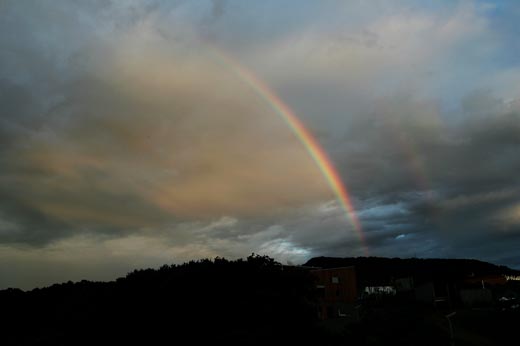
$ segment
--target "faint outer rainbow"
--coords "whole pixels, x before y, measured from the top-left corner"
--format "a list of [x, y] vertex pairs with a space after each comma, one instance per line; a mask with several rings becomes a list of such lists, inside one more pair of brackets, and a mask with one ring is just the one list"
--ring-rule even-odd
[[430, 179], [425, 168], [425, 164], [413, 141], [403, 135], [397, 123], [391, 121], [387, 123], [389, 131], [389, 133], [393, 138], [404, 158], [409, 170], [413, 175], [413, 179], [421, 192], [425, 193], [426, 199], [430, 201], [433, 197]]
[[360, 222], [357, 216], [347, 189], [330, 159], [319, 143], [296, 115], [265, 83], [239, 63], [217, 50], [212, 50], [213, 54], [236, 74], [238, 78], [244, 82], [262, 98], [270, 107], [274, 112], [280, 116], [303, 145], [309, 154], [315, 162], [332, 190], [345, 213], [347, 220], [351, 223], [361, 242], [364, 249], [365, 254], [369, 254]]

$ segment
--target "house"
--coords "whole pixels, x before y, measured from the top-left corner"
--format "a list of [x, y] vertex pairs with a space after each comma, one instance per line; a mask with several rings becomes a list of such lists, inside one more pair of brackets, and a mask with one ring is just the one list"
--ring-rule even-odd
[[436, 307], [441, 308], [451, 308], [457, 301], [458, 293], [458, 287], [455, 281], [448, 280], [437, 279], [425, 282], [416, 285], [414, 289], [415, 293], [415, 300], [422, 303], [431, 304]]
[[459, 293], [462, 302], [464, 306], [468, 307], [472, 307], [491, 306], [493, 303], [493, 295], [491, 290], [487, 288], [468, 288], [464, 289], [461, 289]]
[[409, 276], [411, 277], [406, 277], [398, 278], [394, 280], [394, 286], [396, 290], [398, 293], [405, 292], [409, 292], [413, 290], [415, 286], [414, 285], [414, 281], [413, 277]]
[[463, 282], [465, 285], [469, 285], [482, 286], [482, 288], [486, 288], [488, 286], [505, 285], [508, 280], [506, 276], [502, 275], [498, 275], [478, 275], [477, 276], [473, 275], [466, 277]]
[[358, 296], [356, 274], [354, 266], [345, 267], [324, 269], [314, 269], [310, 271], [316, 277], [316, 287], [318, 291], [318, 316], [322, 319], [327, 319], [341, 317], [348, 317], [356, 314], [355, 305]]
[[366, 286], [363, 292], [363, 296], [392, 296], [396, 294], [396, 290], [394, 286]]

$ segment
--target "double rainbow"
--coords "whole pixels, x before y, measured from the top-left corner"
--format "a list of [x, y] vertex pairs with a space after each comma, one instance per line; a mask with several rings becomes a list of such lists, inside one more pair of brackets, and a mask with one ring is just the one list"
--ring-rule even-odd
[[245, 83], [261, 98], [266, 102], [275, 113], [279, 115], [303, 145], [316, 164], [332, 190], [345, 214], [347, 219], [353, 227], [362, 244], [365, 254], [368, 254], [367, 248], [362, 228], [359, 220], [357, 216], [347, 189], [340, 177], [331, 160], [318, 142], [286, 103], [285, 103], [260, 79], [240, 64], [224, 54], [214, 49], [213, 53], [220, 61], [233, 71], [236, 76]]

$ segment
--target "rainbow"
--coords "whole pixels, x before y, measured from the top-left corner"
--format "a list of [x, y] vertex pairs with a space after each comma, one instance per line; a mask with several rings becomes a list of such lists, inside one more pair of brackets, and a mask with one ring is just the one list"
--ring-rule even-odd
[[408, 141], [399, 131], [398, 125], [394, 122], [388, 122], [388, 126], [390, 133], [402, 154], [408, 167], [408, 169], [412, 175], [416, 186], [423, 192], [425, 192], [426, 199], [431, 200], [433, 197], [431, 187], [431, 183], [429, 178], [423, 161], [420, 154], [412, 141]]
[[345, 214], [347, 219], [353, 227], [363, 247], [365, 254], [369, 254], [367, 248], [361, 224], [357, 216], [347, 189], [341, 179], [330, 158], [308, 129], [304, 125], [287, 104], [282, 101], [266, 84], [246, 68], [223, 53], [217, 50], [213, 50], [213, 52], [219, 60], [232, 70], [237, 77], [248, 85], [254, 92], [266, 102], [275, 113], [279, 115], [288, 126], [303, 145], [318, 167], [330, 187], [334, 193]]

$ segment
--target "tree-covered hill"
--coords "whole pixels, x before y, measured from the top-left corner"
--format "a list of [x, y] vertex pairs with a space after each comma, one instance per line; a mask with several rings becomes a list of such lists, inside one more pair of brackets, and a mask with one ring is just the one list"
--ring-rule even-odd
[[305, 266], [328, 268], [351, 266], [355, 266], [360, 285], [385, 285], [393, 279], [407, 277], [414, 277], [418, 282], [438, 279], [453, 280], [458, 280], [472, 276], [499, 275], [520, 275], [520, 271], [517, 271], [504, 266], [498, 266], [490, 263], [477, 260], [467, 259], [432, 259], [410, 258], [406, 259], [396, 258], [372, 257], [348, 257], [344, 258], [326, 257], [317, 257], [311, 259], [305, 263]]
[[214, 344], [268, 344], [271, 339], [301, 341], [309, 339], [316, 314], [311, 303], [313, 282], [307, 271], [288, 270], [270, 258], [262, 256], [251, 256], [244, 260], [229, 261], [222, 259], [194, 261], [180, 265], [166, 265], [158, 269], [137, 270], [112, 282], [68, 282], [26, 292], [14, 289], [0, 291], [0, 304], [2, 313], [0, 345], [77, 345], [139, 343], [144, 345], [164, 343], [169, 344], [200, 344], [210, 342]]

